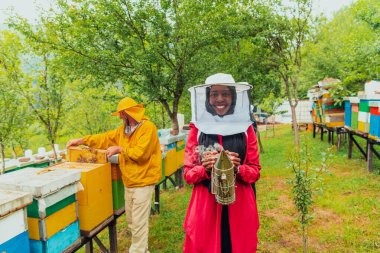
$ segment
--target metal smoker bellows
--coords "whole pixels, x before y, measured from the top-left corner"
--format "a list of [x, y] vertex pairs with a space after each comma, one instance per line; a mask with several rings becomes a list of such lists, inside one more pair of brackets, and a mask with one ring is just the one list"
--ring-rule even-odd
[[215, 196], [216, 202], [223, 205], [227, 205], [232, 204], [235, 200], [235, 182], [234, 167], [231, 161], [226, 153], [222, 150], [216, 162], [212, 171], [211, 178], [212, 188], [211, 186], [211, 191]]

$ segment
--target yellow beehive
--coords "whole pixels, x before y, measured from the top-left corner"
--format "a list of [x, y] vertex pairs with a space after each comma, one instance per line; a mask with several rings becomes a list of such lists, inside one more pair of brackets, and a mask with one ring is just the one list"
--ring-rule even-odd
[[113, 215], [112, 188], [111, 171], [111, 167], [110, 163], [103, 164], [67, 162], [66, 163], [58, 164], [52, 167], [59, 169], [77, 169], [81, 171], [81, 179], [80, 181], [84, 188], [84, 191], [78, 192], [78, 198], [79, 218], [80, 228], [82, 233], [88, 233], [105, 220]]
[[175, 148], [170, 150], [166, 153], [165, 162], [165, 176], [169, 176], [173, 174], [177, 169], [177, 159], [176, 150]]
[[325, 126], [330, 127], [343, 127], [341, 126], [345, 123], [343, 122], [330, 122], [325, 124], [327, 125]]
[[179, 169], [182, 167], [183, 167], [184, 163], [185, 148], [185, 144], [184, 140], [181, 140], [177, 142], [176, 147], [176, 168]]
[[359, 121], [358, 124], [358, 131], [363, 133], [367, 132], [365, 130], [365, 122], [363, 122]]
[[32, 218], [28, 217], [28, 222], [29, 238], [35, 240], [46, 240], [69, 225], [77, 220], [77, 215], [76, 204], [75, 202], [71, 204], [56, 212], [44, 219]]
[[82, 147], [72, 147], [68, 148], [68, 161], [72, 162], [87, 163], [106, 163], [108, 162], [106, 150], [97, 149], [86, 147], [80, 148]]

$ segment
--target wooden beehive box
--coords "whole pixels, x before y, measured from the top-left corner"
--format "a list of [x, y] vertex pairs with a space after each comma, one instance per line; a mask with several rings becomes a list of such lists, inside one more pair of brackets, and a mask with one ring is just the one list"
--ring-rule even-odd
[[124, 185], [122, 179], [122, 175], [118, 164], [111, 164], [112, 184], [113, 207], [115, 214], [117, 214], [121, 213], [124, 209], [124, 202], [125, 204], [124, 195]]
[[368, 136], [372, 139], [378, 141], [380, 138], [380, 102], [372, 101], [370, 103], [369, 101], [370, 111], [370, 121], [369, 134]]
[[0, 252], [30, 252], [30, 247], [28, 235], [28, 229], [26, 215], [26, 206], [32, 202], [32, 195], [29, 193], [5, 190], [0, 190]]
[[69, 148], [68, 149], [68, 160], [69, 162], [88, 163], [99, 163], [103, 164], [108, 162], [106, 150], [90, 148], [88, 147], [71, 147]]
[[369, 94], [364, 95], [360, 95], [358, 96], [360, 100], [359, 103], [358, 124], [358, 131], [362, 133], [369, 133], [370, 129], [370, 123], [371, 125], [370, 118], [370, 108], [369, 103], [372, 102], [379, 102], [380, 100], [380, 95], [378, 94]]
[[81, 183], [83, 186], [84, 190], [78, 193], [78, 202], [80, 226], [81, 233], [87, 235], [95, 228], [108, 218], [113, 215], [112, 188], [111, 171], [111, 167], [110, 163], [101, 164], [87, 163], [66, 162], [52, 166], [55, 170], [76, 171], [81, 172]]
[[32, 168], [27, 168], [10, 173], [0, 177], [0, 188], [29, 192], [33, 197], [33, 203], [27, 209], [29, 235], [31, 252], [60, 252], [64, 250], [79, 238], [78, 212], [77, 208], [76, 197], [77, 188], [76, 185], [79, 181], [81, 176], [80, 172], [76, 171], [71, 171], [55, 170], [51, 167], [42, 169]]
[[184, 140], [179, 140], [176, 144], [176, 165], [177, 169], [181, 169], [179, 168], [183, 167], [184, 163], [185, 148], [185, 144]]

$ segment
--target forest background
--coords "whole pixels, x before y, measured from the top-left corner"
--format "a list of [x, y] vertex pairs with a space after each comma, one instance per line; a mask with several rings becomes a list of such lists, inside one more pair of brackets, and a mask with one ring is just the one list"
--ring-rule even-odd
[[[184, 113], [186, 123], [191, 119], [190, 101], [187, 89], [193, 85], [203, 83], [208, 75], [218, 72], [231, 73], [237, 81], [246, 81], [253, 85], [251, 100], [253, 104], [259, 104], [272, 92], [276, 98], [286, 96], [286, 81], [289, 76], [290, 85], [295, 83], [299, 98], [305, 98], [308, 89], [326, 76], [342, 80], [339, 96], [349, 95], [363, 89], [364, 81], [380, 79], [380, 2], [376, 0], [358, 0], [338, 12], [330, 19], [312, 14], [312, 0], [289, 1], [285, 6], [279, 1], [155, 1], [57, 0], [51, 9], [41, 12], [36, 24], [15, 15], [7, 20], [7, 27], [0, 31], [0, 148], [5, 157], [20, 155], [28, 148], [35, 150], [40, 146], [48, 146], [58, 142], [62, 147], [69, 138], [110, 130], [119, 124], [119, 120], [109, 115], [122, 97], [129, 96], [146, 104], [148, 117], [160, 128], [178, 128], [177, 113]], [[288, 56], [295, 53], [300, 56], [295, 58]], [[300, 38], [299, 28], [303, 30]]]

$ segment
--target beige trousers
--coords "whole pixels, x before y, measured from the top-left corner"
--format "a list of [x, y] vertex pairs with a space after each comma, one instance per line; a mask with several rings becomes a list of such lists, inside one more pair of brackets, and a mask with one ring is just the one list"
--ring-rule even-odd
[[129, 249], [129, 253], [148, 253], [148, 245], [149, 223], [149, 219], [151, 207], [151, 201], [154, 188], [154, 185], [149, 185], [149, 186], [130, 188], [125, 187], [125, 210], [127, 223], [131, 232], [132, 237], [131, 244]]

